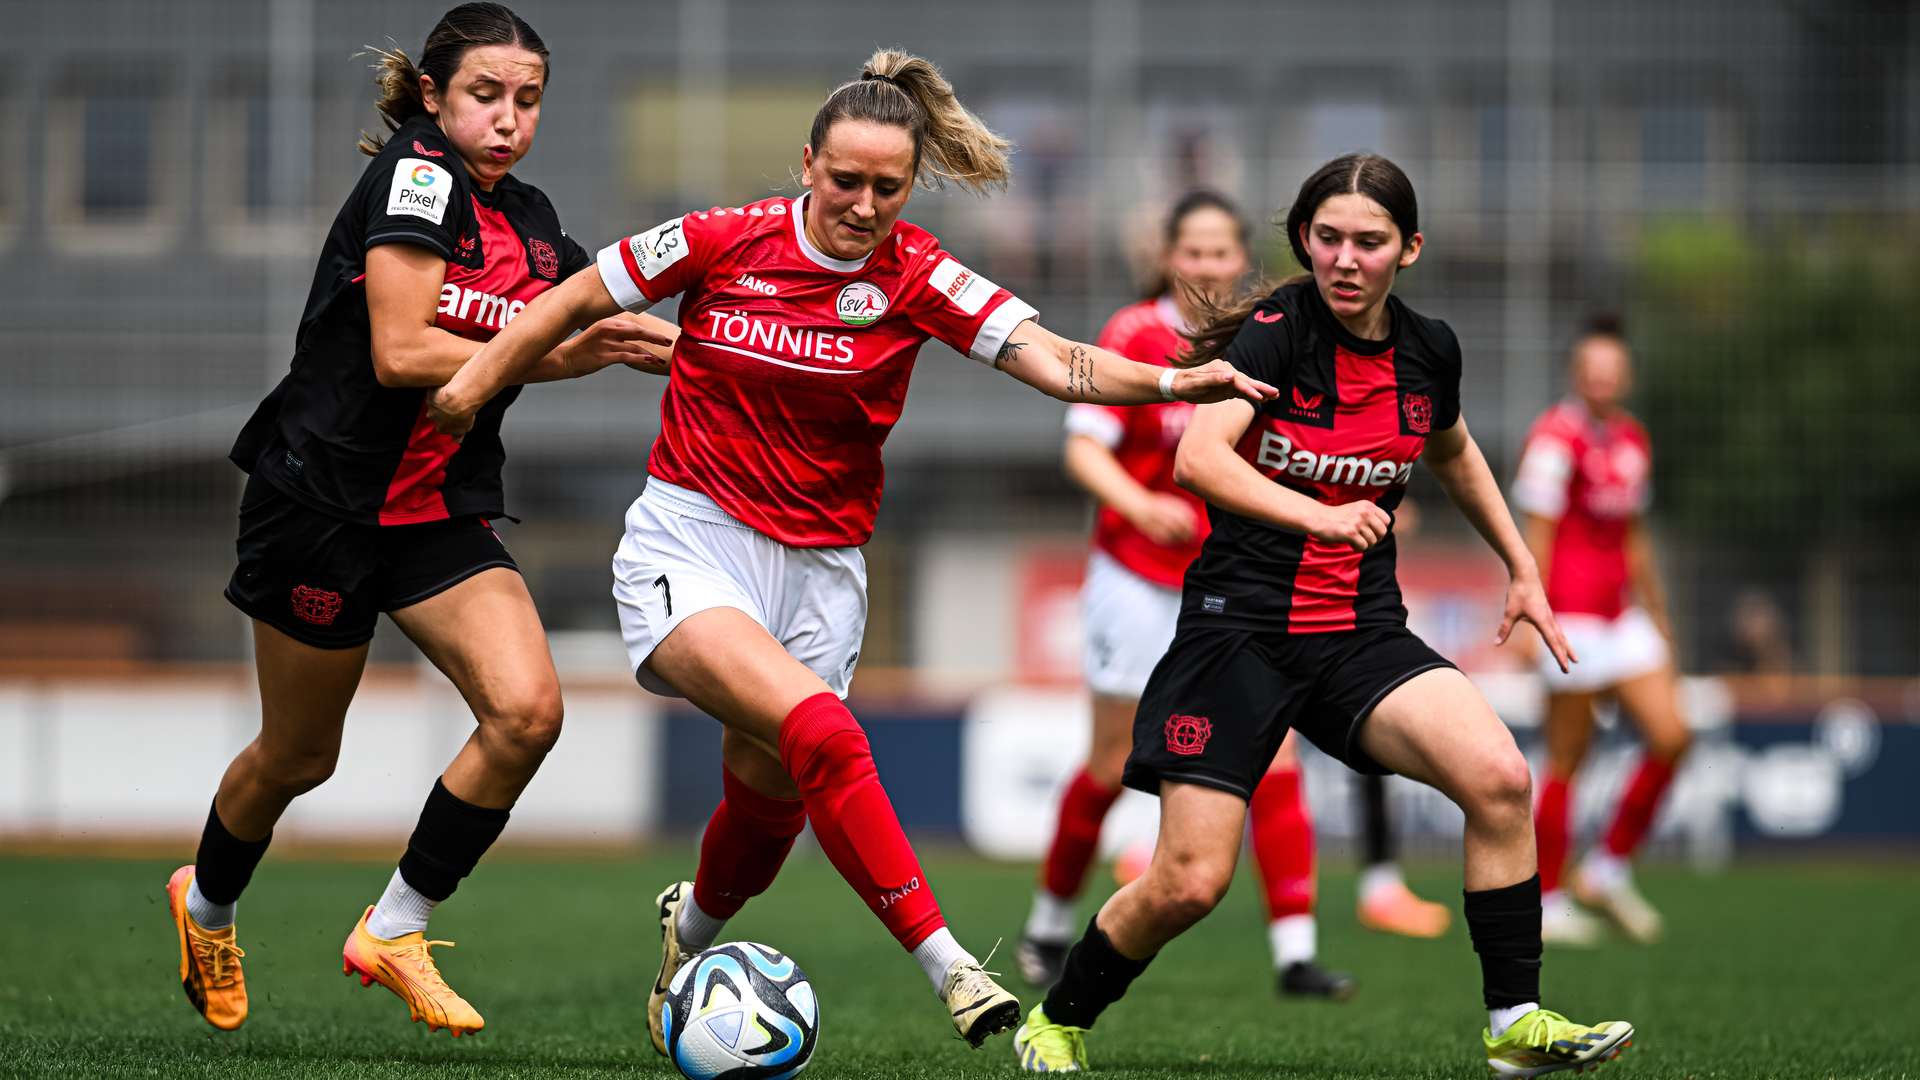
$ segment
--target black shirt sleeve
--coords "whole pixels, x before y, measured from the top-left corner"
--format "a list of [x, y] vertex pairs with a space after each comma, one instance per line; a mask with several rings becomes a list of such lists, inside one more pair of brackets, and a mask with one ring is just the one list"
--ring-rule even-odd
[[1224, 358], [1239, 371], [1253, 378], [1278, 386], [1290, 384], [1295, 352], [1292, 334], [1296, 320], [1284, 311], [1277, 296], [1268, 296], [1258, 302], [1226, 350]]
[[406, 243], [424, 247], [451, 261], [460, 238], [467, 230], [471, 209], [464, 191], [464, 167], [436, 131], [427, 134], [410, 123], [397, 130], [363, 176], [358, 191], [365, 226], [362, 238], [366, 249], [385, 243]]
[[561, 236], [561, 257], [560, 280], [565, 280], [577, 272], [593, 265], [594, 259], [582, 246], [563, 230]]
[[1434, 396], [1434, 415], [1432, 426], [1435, 431], [1449, 430], [1458, 422], [1461, 410], [1460, 386], [1463, 366], [1463, 357], [1457, 337], [1445, 322], [1435, 320], [1431, 323], [1434, 341], [1435, 369], [1433, 374]]

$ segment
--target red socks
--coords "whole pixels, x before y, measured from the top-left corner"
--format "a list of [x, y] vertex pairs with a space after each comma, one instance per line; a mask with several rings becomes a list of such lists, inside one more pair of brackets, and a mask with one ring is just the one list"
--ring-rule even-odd
[[757, 792], [723, 767], [724, 797], [711, 816], [703, 836], [693, 895], [701, 911], [720, 920], [737, 914], [748, 899], [767, 891], [806, 822], [803, 802], [770, 797]]
[[1302, 793], [1302, 776], [1297, 769], [1268, 772], [1257, 786], [1250, 802], [1252, 844], [1266, 899], [1269, 920], [1312, 913], [1314, 897], [1314, 840], [1310, 817]]
[[1604, 840], [1604, 848], [1608, 853], [1624, 858], [1633, 853], [1649, 831], [1661, 801], [1676, 772], [1675, 763], [1644, 756], [1622, 796], [1613, 821]]
[[836, 868], [904, 947], [911, 950], [945, 924], [932, 892], [877, 775], [867, 738], [850, 712], [833, 694], [822, 692], [803, 701], [785, 718], [780, 731], [779, 748], [782, 762], [800, 790], [808, 818], [823, 850]]
[[1537, 855], [1542, 894], [1559, 890], [1570, 843], [1570, 805], [1571, 779], [1547, 773], [1543, 782], [1535, 817]]
[[1055, 833], [1043, 864], [1042, 885], [1053, 896], [1064, 899], [1076, 898], [1082, 889], [1088, 868], [1096, 852], [1104, 818], [1120, 793], [1120, 789], [1104, 787], [1083, 767], [1071, 780], [1062, 797]]

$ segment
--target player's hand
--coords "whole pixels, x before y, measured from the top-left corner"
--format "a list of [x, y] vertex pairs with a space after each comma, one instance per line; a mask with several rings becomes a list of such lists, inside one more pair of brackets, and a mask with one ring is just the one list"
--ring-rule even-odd
[[1198, 524], [1192, 505], [1181, 497], [1161, 492], [1149, 492], [1138, 507], [1127, 516], [1130, 523], [1155, 544], [1162, 546], [1174, 546], [1188, 543], [1196, 533]]
[[1172, 389], [1177, 400], [1200, 404], [1243, 398], [1257, 405], [1278, 396], [1277, 388], [1239, 372], [1225, 360], [1214, 360], [1204, 365], [1180, 370], [1174, 378]]
[[1324, 542], [1345, 544], [1356, 551], [1365, 551], [1385, 538], [1391, 527], [1391, 517], [1376, 504], [1370, 501], [1361, 500], [1332, 506], [1323, 506], [1317, 520], [1310, 524], [1308, 531], [1314, 538]]
[[450, 388], [444, 386], [435, 390], [428, 399], [427, 412], [437, 431], [457, 439], [461, 438], [473, 427], [479, 404], [468, 405], [460, 402], [449, 392]]
[[577, 377], [591, 374], [618, 363], [656, 375], [667, 375], [669, 363], [643, 346], [650, 345], [672, 348], [673, 338], [654, 330], [634, 315], [623, 312], [593, 323], [567, 344], [567, 368]]
[[1496, 636], [1496, 645], [1505, 645], [1518, 621], [1532, 623], [1547, 648], [1551, 651], [1560, 670], [1567, 674], [1577, 658], [1565, 637], [1547, 601], [1544, 589], [1537, 573], [1522, 573], [1514, 576], [1510, 581], [1506, 596], [1503, 618]]

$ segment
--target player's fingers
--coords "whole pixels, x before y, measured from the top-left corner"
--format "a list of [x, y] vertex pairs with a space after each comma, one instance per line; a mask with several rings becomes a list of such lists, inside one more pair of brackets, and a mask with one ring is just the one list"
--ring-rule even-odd
[[1497, 630], [1495, 641], [1496, 645], [1504, 645], [1509, 638], [1515, 622], [1515, 615], [1510, 612], [1505, 614], [1500, 625]]
[[1278, 396], [1278, 389], [1269, 384], [1236, 372], [1233, 381], [1234, 388], [1240, 396], [1258, 402], [1272, 399]]

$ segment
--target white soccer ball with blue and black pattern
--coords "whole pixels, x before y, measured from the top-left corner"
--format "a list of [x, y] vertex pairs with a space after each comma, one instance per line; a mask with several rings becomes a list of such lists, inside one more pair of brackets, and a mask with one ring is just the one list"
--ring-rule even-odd
[[801, 1072], [809, 1062], [818, 1043], [819, 1022], [818, 1003], [807, 977], [790, 958], [770, 947], [756, 943], [734, 942], [714, 946], [690, 959], [670, 980], [662, 1017], [667, 1054], [680, 1073], [691, 1080], [784, 1080]]

